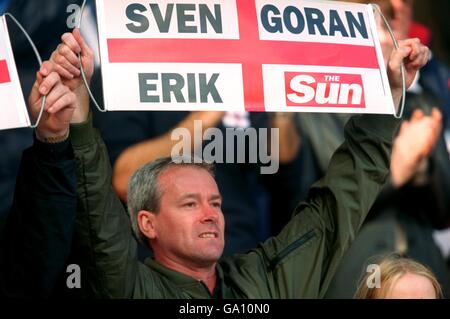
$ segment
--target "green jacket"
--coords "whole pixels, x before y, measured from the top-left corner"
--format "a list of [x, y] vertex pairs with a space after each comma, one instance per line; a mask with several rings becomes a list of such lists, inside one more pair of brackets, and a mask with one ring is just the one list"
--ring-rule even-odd
[[166, 268], [150, 259], [143, 263], [139, 262], [137, 256], [137, 244], [132, 234], [129, 217], [111, 186], [111, 170], [106, 148], [99, 134], [94, 130], [90, 121], [70, 128], [77, 165], [78, 201], [76, 232], [75, 239], [82, 249], [82, 285], [92, 296], [104, 298], [310, 298], [323, 297], [339, 263], [344, 253], [349, 246], [389, 174], [389, 162], [392, 139], [399, 122], [391, 116], [369, 115], [357, 115], [347, 123], [345, 134], [346, 140], [333, 156], [326, 176], [312, 187], [307, 201], [299, 204], [291, 220], [278, 236], [270, 238], [246, 254], [229, 257], [217, 262], [218, 282], [216, 291], [212, 296], [202, 282]]

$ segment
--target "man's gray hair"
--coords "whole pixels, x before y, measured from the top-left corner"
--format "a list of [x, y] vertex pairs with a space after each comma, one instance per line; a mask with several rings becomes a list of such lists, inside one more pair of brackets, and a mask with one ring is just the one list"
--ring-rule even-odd
[[172, 166], [190, 166], [206, 170], [214, 178], [214, 165], [200, 160], [193, 157], [164, 157], [146, 164], [136, 171], [131, 178], [128, 185], [127, 202], [129, 212], [133, 231], [137, 239], [146, 246], [151, 248], [148, 242], [148, 238], [140, 231], [137, 219], [138, 212], [142, 210], [150, 211], [154, 213], [158, 213], [160, 208], [160, 202], [163, 192], [158, 184], [158, 179], [162, 172]]

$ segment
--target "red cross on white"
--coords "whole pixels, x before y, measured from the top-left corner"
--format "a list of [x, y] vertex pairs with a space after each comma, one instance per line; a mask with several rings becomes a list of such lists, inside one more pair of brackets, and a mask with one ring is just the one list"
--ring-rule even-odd
[[6, 60], [0, 60], [0, 83], [6, 83], [11, 81], [7, 65]]
[[220, 64], [240, 64], [242, 69], [244, 102], [246, 111], [265, 111], [263, 65], [291, 65], [316, 66], [319, 60], [322, 66], [371, 69], [377, 70], [380, 66], [375, 46], [335, 43], [313, 42], [299, 42], [280, 40], [261, 40], [260, 33], [258, 29], [258, 15], [255, 0], [236, 0], [239, 29], [239, 39], [210, 39], [198, 38], [194, 39], [178, 38], [136, 38], [110, 37], [106, 39], [108, 61], [111, 65], [118, 64], [172, 63], [187, 64], [203, 63]]

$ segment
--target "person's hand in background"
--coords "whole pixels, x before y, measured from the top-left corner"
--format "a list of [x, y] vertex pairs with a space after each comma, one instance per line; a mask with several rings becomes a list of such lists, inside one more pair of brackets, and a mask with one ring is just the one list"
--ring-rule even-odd
[[395, 187], [400, 187], [412, 179], [419, 171], [424, 166], [423, 163], [429, 156], [439, 137], [442, 127], [442, 116], [440, 112], [437, 108], [433, 108], [431, 115], [427, 116], [420, 110], [416, 110], [409, 121], [404, 121], [401, 126], [399, 134], [394, 141], [391, 159], [391, 181]]

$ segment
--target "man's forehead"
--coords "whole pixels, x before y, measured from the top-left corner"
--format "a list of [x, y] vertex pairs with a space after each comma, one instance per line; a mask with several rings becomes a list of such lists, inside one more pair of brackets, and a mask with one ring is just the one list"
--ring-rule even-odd
[[200, 185], [211, 184], [211, 186], [215, 186], [217, 189], [217, 184], [213, 176], [205, 169], [198, 166], [190, 165], [170, 165], [160, 174], [159, 178], [159, 183], [164, 184], [175, 184], [172, 186], [191, 185], [196, 184]]
[[[181, 194], [180, 195], [180, 199], [191, 199], [189, 198], [196, 199], [200, 199], [202, 196], [203, 195], [197, 192], [186, 192]], [[218, 193], [214, 192], [210, 194], [209, 195], [209, 199], [215, 200], [216, 199], [222, 200], [222, 196]]]

